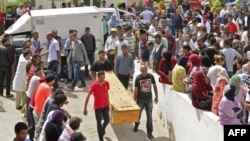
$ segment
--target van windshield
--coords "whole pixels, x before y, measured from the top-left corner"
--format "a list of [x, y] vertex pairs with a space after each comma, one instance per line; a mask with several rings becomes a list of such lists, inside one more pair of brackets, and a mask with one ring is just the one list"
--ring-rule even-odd
[[110, 20], [111, 16], [115, 13], [111, 12], [103, 12], [107, 17], [106, 16], [107, 21]]

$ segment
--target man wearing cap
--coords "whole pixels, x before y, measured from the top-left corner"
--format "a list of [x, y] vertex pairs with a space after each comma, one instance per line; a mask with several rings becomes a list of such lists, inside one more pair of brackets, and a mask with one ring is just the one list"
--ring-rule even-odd
[[115, 47], [114, 45], [115, 49], [115, 58], [116, 58], [118, 54], [122, 53], [121, 46], [124, 44], [128, 46], [129, 46], [129, 42], [128, 41], [124, 39], [124, 35], [123, 31], [120, 31], [117, 33], [118, 37], [118, 41], [115, 42]]
[[[77, 131], [80, 127], [80, 122], [81, 124], [82, 120], [80, 117], [74, 116], [69, 119], [69, 124], [67, 124], [58, 140], [59, 141], [70, 141], [72, 134]], [[86, 141], [86, 138], [85, 139]]]
[[107, 39], [105, 43], [105, 48], [104, 52], [105, 51], [107, 55], [107, 58], [112, 64], [114, 68], [115, 49], [115, 43], [118, 41], [117, 30], [116, 28], [112, 28], [110, 34], [110, 35]]
[[46, 100], [52, 92], [52, 88], [51, 88], [55, 82], [56, 76], [56, 75], [52, 73], [49, 73], [46, 75], [45, 82], [43, 82], [38, 86], [34, 95], [35, 97], [35, 101], [33, 113], [35, 124], [37, 124], [39, 119], [42, 112], [43, 106]]
[[129, 84], [129, 78], [133, 76], [134, 70], [134, 60], [132, 54], [131, 55], [128, 51], [128, 46], [125, 44], [124, 43], [121, 47], [122, 53], [118, 54], [117, 58], [116, 59], [115, 68], [115, 72], [118, 77], [118, 78], [125, 88], [127, 89]]
[[[100, 141], [104, 141], [105, 129], [108, 124], [110, 120], [109, 113], [109, 100], [108, 91], [110, 88], [109, 82], [105, 80], [105, 72], [103, 71], [99, 71], [97, 75], [98, 75], [98, 79], [91, 84], [87, 97], [86, 96], [83, 113], [86, 116], [88, 112], [87, 109], [90, 96], [93, 94], [94, 98], [94, 103], [95, 115], [97, 124], [97, 128], [99, 139]], [[102, 124], [102, 120], [103, 118], [104, 122]]]

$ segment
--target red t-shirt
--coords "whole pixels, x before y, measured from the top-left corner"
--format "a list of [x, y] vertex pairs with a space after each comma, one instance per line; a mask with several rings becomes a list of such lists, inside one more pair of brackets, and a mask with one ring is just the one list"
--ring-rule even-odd
[[227, 25], [229, 28], [232, 34], [235, 35], [238, 31], [238, 29], [235, 23], [231, 22], [232, 23], [228, 23]]
[[89, 93], [93, 94], [94, 98], [94, 109], [103, 108], [104, 108], [109, 106], [109, 102], [107, 93], [109, 89], [110, 88], [109, 83], [108, 81], [104, 81], [103, 84], [104, 85], [100, 85], [98, 81], [96, 81], [92, 83], [89, 90]]
[[35, 103], [34, 110], [37, 114], [41, 114], [42, 112], [43, 106], [46, 100], [51, 93], [52, 95], [52, 90], [50, 86], [45, 82], [44, 82], [39, 85], [35, 94]]
[[4, 12], [0, 11], [0, 26], [4, 25]]
[[26, 91], [28, 89], [30, 81], [35, 72], [35, 67], [31, 67], [28, 74], [27, 78]]

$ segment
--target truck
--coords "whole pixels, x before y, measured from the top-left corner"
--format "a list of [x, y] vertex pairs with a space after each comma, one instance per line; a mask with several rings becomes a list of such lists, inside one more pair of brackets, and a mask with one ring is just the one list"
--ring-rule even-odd
[[[12, 38], [12, 44], [17, 47], [22, 45], [23, 41], [28, 37], [30, 38], [33, 32], [39, 32], [39, 39], [43, 47], [42, 52], [47, 50], [48, 40], [47, 42], [46, 35], [47, 33], [52, 31], [52, 29], [56, 29], [58, 31], [58, 35], [62, 37], [62, 46], [69, 35], [69, 30], [74, 29], [78, 31], [78, 37], [83, 35], [85, 27], [90, 27], [91, 33], [95, 36], [96, 40], [96, 44], [97, 50], [103, 48], [103, 34], [102, 23], [101, 21], [103, 17], [103, 13], [96, 7], [84, 7], [64, 8], [52, 9], [32, 10], [28, 13], [27, 13], [22, 16], [10, 27], [3, 34], [9, 34]], [[61, 52], [61, 73], [65, 78], [67, 74], [67, 68], [66, 57], [64, 54], [64, 49]], [[43, 56], [42, 59], [47, 64], [47, 56]]]

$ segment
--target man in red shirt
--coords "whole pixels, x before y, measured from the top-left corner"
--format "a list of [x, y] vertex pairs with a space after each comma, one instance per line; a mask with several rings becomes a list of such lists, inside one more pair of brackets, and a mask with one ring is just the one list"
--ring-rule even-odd
[[229, 27], [230, 32], [234, 35], [238, 32], [238, 28], [236, 24], [232, 21], [232, 17], [228, 17], [228, 22], [227, 26]]
[[[99, 138], [100, 141], [104, 141], [103, 137], [105, 133], [105, 129], [108, 124], [110, 120], [109, 113], [109, 102], [108, 91], [110, 87], [109, 84], [109, 82], [105, 80], [105, 72], [103, 71], [99, 71], [97, 75], [98, 75], [98, 79], [91, 84], [88, 95], [87, 96], [85, 102], [83, 113], [86, 117], [87, 113], [87, 107], [91, 93], [94, 97], [94, 103], [95, 115], [97, 123], [97, 127]], [[102, 125], [102, 117], [104, 121]]]
[[2, 35], [4, 31], [4, 12], [0, 10], [0, 35]]

